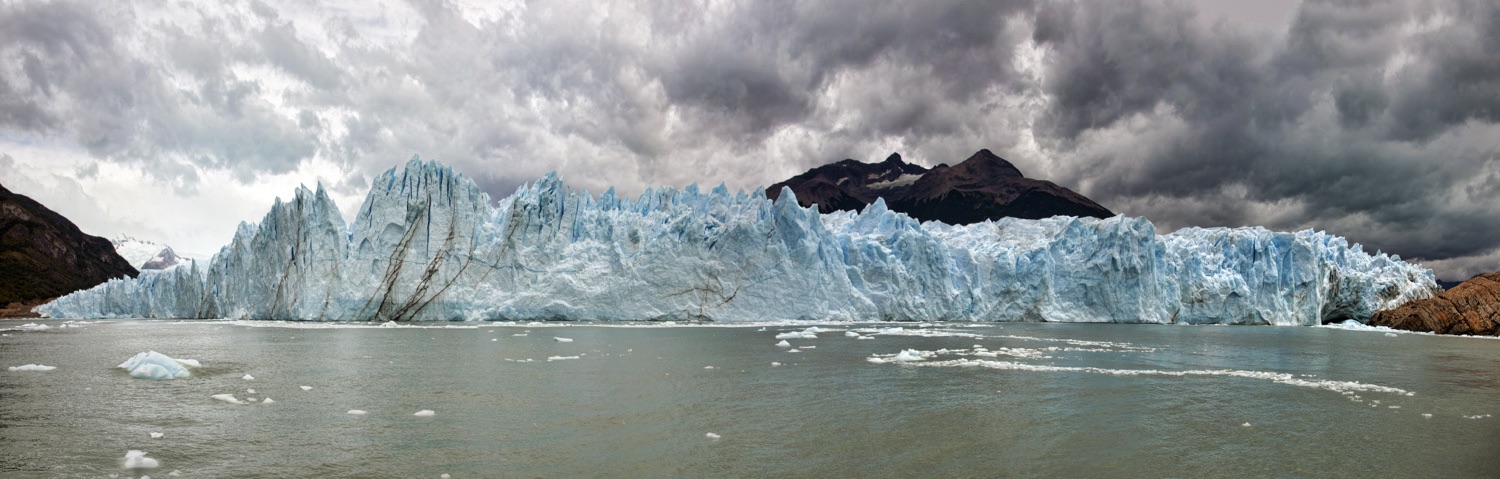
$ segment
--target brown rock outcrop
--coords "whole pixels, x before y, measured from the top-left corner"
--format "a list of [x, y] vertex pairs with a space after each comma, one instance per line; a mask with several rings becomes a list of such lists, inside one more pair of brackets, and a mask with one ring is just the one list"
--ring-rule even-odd
[[1405, 330], [1431, 332], [1441, 334], [1500, 335], [1500, 272], [1492, 272], [1472, 278], [1433, 298], [1411, 302], [1390, 310], [1379, 312], [1372, 317], [1368, 324]]

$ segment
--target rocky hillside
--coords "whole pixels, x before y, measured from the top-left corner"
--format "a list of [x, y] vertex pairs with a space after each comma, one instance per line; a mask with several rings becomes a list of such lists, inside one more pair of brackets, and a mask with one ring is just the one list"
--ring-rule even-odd
[[1434, 332], [1441, 334], [1500, 335], [1500, 272], [1492, 272], [1472, 278], [1433, 298], [1407, 303], [1394, 309], [1380, 312], [1373, 316], [1368, 324], [1405, 330]]
[[1077, 193], [1048, 181], [1027, 178], [1013, 165], [985, 148], [954, 166], [942, 164], [930, 169], [904, 162], [899, 154], [893, 154], [881, 163], [864, 163], [853, 160], [846, 160], [812, 169], [785, 181], [771, 185], [765, 192], [770, 199], [779, 198], [783, 186], [790, 187], [802, 206], [819, 205], [820, 211], [859, 210], [883, 197], [889, 208], [923, 221], [939, 221], [951, 224], [966, 224], [1007, 217], [1038, 219], [1061, 215], [1072, 216], [1111, 217], [1114, 213]]
[[91, 287], [112, 278], [137, 275], [137, 270], [118, 254], [108, 240], [83, 233], [69, 220], [28, 197], [14, 193], [0, 185], [0, 306], [15, 303], [32, 303], [38, 300], [60, 296], [74, 291]]

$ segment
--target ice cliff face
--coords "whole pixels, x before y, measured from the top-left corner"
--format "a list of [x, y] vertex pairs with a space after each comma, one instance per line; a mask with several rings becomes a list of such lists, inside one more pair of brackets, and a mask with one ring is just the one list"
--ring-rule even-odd
[[1136, 217], [1005, 220], [961, 226], [917, 222], [877, 201], [864, 211], [819, 215], [816, 209], [800, 207], [788, 189], [774, 203], [759, 192], [732, 194], [721, 186], [705, 193], [696, 188], [652, 190], [633, 200], [618, 198], [612, 190], [597, 197], [569, 190], [551, 173], [495, 205], [473, 182], [445, 166], [416, 159], [377, 178], [353, 225], [347, 225], [324, 190], [298, 189], [292, 201], [278, 201], [259, 225], [242, 225], [232, 241], [206, 266], [198, 264], [117, 280], [58, 299], [38, 309], [50, 317], [239, 318], [305, 320], [493, 320], [516, 319], [741, 321], [791, 319], [1024, 321], [1312, 325], [1331, 320], [1366, 319], [1379, 310], [1435, 294], [1432, 272], [1383, 254], [1369, 254], [1341, 238], [1317, 232], [1276, 233], [1260, 228], [1187, 229], [1159, 236], [1150, 222]]

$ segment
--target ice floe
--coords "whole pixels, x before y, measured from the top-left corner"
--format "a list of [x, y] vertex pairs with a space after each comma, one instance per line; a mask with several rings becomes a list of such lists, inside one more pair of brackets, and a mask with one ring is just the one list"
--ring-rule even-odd
[[209, 397], [214, 399], [235, 404], [244, 404], [246, 403], [238, 399], [232, 394], [216, 394]]
[[420, 410], [415, 413], [414, 412], [414, 416], [423, 417], [430, 417], [435, 416], [435, 412], [432, 410], [427, 410], [423, 409], [425, 410]]
[[575, 360], [580, 358], [580, 356], [551, 356], [547, 358], [547, 362], [566, 360]]
[[363, 410], [354, 409], [347, 411], [346, 415], [366, 415], [367, 411]]
[[120, 368], [126, 369], [132, 377], [144, 379], [174, 379], [185, 378], [191, 375], [188, 369], [181, 363], [163, 354], [153, 351], [139, 353], [118, 366]]
[[145, 457], [147, 453], [139, 450], [129, 450], [126, 454], [123, 460], [123, 467], [127, 469], [150, 468], [155, 468], [159, 467], [159, 463], [156, 459]]
[[8, 367], [8, 371], [31, 371], [42, 372], [54, 370], [57, 367], [37, 364], [26, 364], [21, 366], [14, 366]]
[[554, 342], [570, 343], [575, 341], [571, 338], [553, 337]]

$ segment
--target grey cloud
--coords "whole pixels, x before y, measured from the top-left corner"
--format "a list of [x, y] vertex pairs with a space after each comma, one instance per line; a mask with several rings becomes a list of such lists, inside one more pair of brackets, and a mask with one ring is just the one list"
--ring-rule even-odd
[[[1039, 129], [1066, 167], [1063, 180], [1090, 184], [1087, 194], [1128, 214], [1145, 215], [1167, 229], [1190, 225], [1263, 225], [1277, 229], [1324, 228], [1376, 249], [1422, 259], [1479, 258], [1500, 246], [1500, 193], [1465, 185], [1500, 155], [1495, 100], [1500, 97], [1500, 59], [1491, 48], [1500, 22], [1493, 6], [1475, 2], [1440, 2], [1436, 11], [1417, 11], [1405, 4], [1309, 1], [1303, 5], [1281, 44], [1256, 44], [1236, 32], [1194, 21], [1190, 6], [1144, 2], [1136, 5], [1086, 3], [1042, 10], [1034, 36], [1055, 52], [1045, 88], [1051, 98]], [[1453, 22], [1427, 32], [1409, 32], [1414, 25], [1439, 21]]]
[[246, 4], [181, 6], [164, 21], [131, 14], [152, 5], [110, 7], [64, 2], [0, 6], [0, 130], [71, 139], [101, 159], [143, 165], [168, 182], [190, 188], [201, 171], [229, 171], [242, 180], [293, 170], [311, 160], [330, 161], [347, 172], [328, 187], [356, 194], [373, 175], [415, 154], [451, 163], [499, 198], [550, 169], [595, 192], [614, 184], [627, 194], [652, 185], [728, 182], [739, 189], [777, 181], [812, 166], [844, 158], [878, 160], [893, 151], [927, 165], [960, 160], [979, 148], [994, 149], [1032, 175], [1073, 187], [1119, 212], [1149, 217], [1165, 230], [1188, 225], [1326, 229], [1378, 249], [1433, 261], [1445, 275], [1493, 264], [1500, 247], [1500, 191], [1483, 180], [1500, 176], [1500, 8], [1483, 0], [1388, 2], [1306, 1], [1278, 35], [1198, 15], [1193, 4], [1167, 1], [1085, 2], [1054, 0], [896, 2], [833, 1], [651, 2], [535, 2], [476, 21], [445, 1], [319, 7], [254, 0]]

